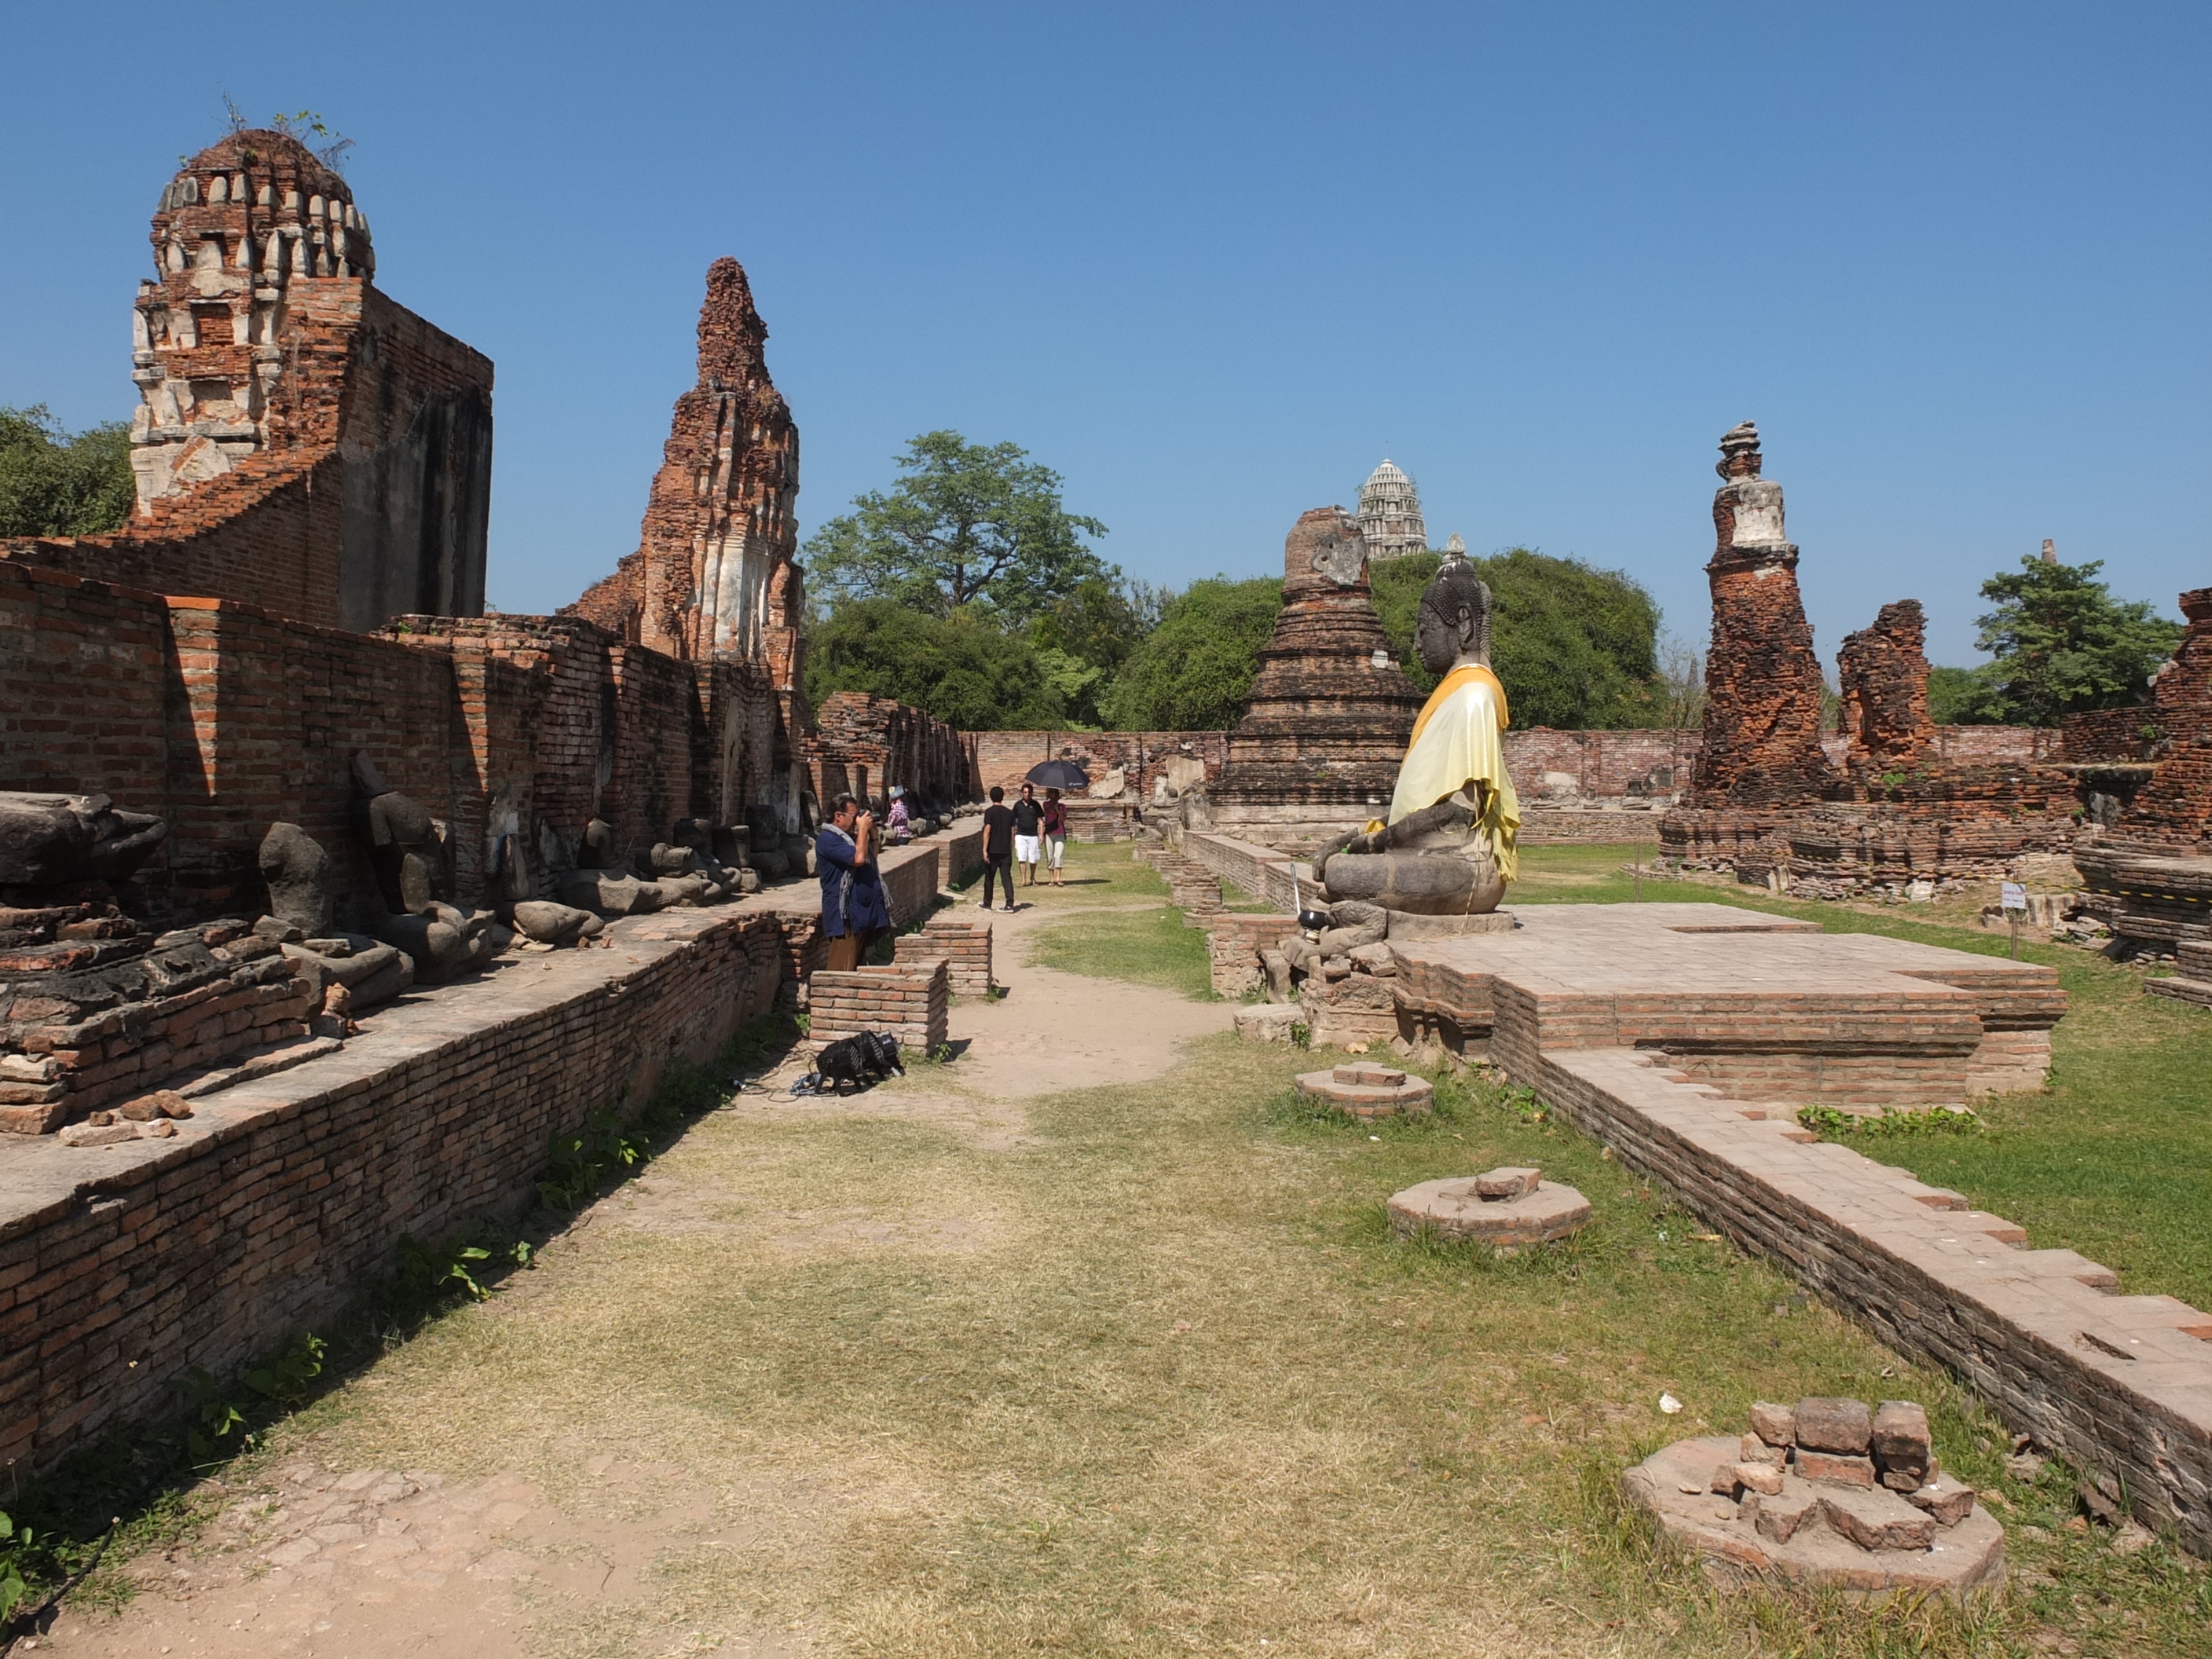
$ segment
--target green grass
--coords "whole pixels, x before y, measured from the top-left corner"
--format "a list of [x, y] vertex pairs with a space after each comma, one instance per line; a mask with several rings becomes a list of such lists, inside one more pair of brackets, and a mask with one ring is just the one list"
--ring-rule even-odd
[[1211, 958], [1206, 933], [1185, 925], [1181, 910], [1166, 908], [1084, 915], [1045, 925], [1030, 938], [1028, 962], [1053, 969], [1159, 987], [1198, 1000], [1212, 999]]
[[[2022, 943], [2019, 958], [2057, 967], [2069, 1008], [2054, 1031], [2051, 1085], [2044, 1091], [1985, 1097], [1975, 1103], [1990, 1133], [1881, 1143], [1864, 1150], [2027, 1227], [2034, 1247], [2068, 1246], [2120, 1273], [2127, 1292], [2169, 1294], [2209, 1310], [2212, 1304], [2212, 1012], [2144, 994], [2142, 970], [2116, 965], [2083, 948]], [[1885, 911], [1779, 899], [1753, 889], [1686, 882], [1645, 882], [1645, 899], [1712, 901], [1817, 921], [1830, 933], [1870, 933], [1998, 957], [2009, 948], [2004, 934], [1920, 921]], [[1509, 892], [1509, 902], [1621, 902], [1633, 885], [1619, 867], [1636, 854], [1632, 847], [1559, 847], [1522, 848], [1522, 881]]]
[[[1055, 889], [1045, 882], [1034, 888], [1017, 884], [1018, 900], [1053, 908], [1126, 904], [1143, 900], [1164, 901], [1170, 894], [1165, 884], [1150, 865], [1133, 860], [1130, 843], [1085, 843], [1070, 842], [1066, 848], [1062, 872], [1066, 885]], [[980, 874], [960, 884], [957, 890], [974, 897], [980, 891]], [[1014, 866], [1018, 884], [1021, 866]]]
[[[1310, 1112], [1289, 1091], [1290, 1074], [1327, 1059], [1217, 1037], [1159, 1082], [1041, 1100], [1019, 1150], [983, 1156], [951, 1126], [902, 1115], [709, 1116], [656, 1166], [656, 1186], [711, 1195], [680, 1232], [624, 1225], [621, 1208], [549, 1248], [528, 1299], [459, 1309], [384, 1360], [376, 1389], [327, 1398], [283, 1428], [273, 1451], [329, 1465], [516, 1473], [573, 1505], [594, 1501], [578, 1465], [594, 1448], [669, 1469], [750, 1540], [738, 1551], [672, 1536], [631, 1602], [585, 1608], [539, 1601], [531, 1650], [574, 1657], [665, 1651], [668, 1632], [800, 1627], [819, 1655], [1265, 1655], [1965, 1656], [2022, 1652], [2042, 1629], [2096, 1655], [2198, 1652], [2204, 1582], [2159, 1545], [2130, 1559], [2060, 1529], [2071, 1512], [2070, 1477], [2055, 1466], [2034, 1486], [2003, 1474], [2002, 1432], [1964, 1391], [1905, 1362], [1723, 1243], [1514, 1090], [1447, 1082], [1432, 1119], [1372, 1127]], [[1616, 1497], [1619, 1470], [1667, 1439], [1741, 1425], [1751, 1400], [1811, 1393], [1923, 1400], [1947, 1466], [2006, 1498], [2020, 1589], [1973, 1612], [1713, 1595], [1696, 1570], [1660, 1557]], [[1594, 1224], [1574, 1241], [1514, 1259], [1391, 1237], [1382, 1200], [1412, 1182], [1503, 1163], [1536, 1164], [1593, 1200]], [[1687, 1403], [1679, 1418], [1656, 1411], [1662, 1389]]]

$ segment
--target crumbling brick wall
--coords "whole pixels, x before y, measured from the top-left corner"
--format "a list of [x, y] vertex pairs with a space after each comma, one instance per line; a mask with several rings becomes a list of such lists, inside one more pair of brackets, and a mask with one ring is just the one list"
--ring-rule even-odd
[[758, 911], [689, 915], [687, 940], [636, 939], [623, 952], [565, 956], [561, 975], [524, 975], [491, 1006], [471, 1006], [478, 988], [463, 984], [422, 993], [435, 1007], [439, 1035], [394, 1057], [367, 1044], [222, 1096], [222, 1131], [102, 1149], [100, 1171], [71, 1195], [0, 1201], [0, 1457], [42, 1468], [112, 1424], [152, 1420], [174, 1409], [166, 1381], [198, 1364], [225, 1377], [303, 1329], [325, 1328], [363, 1276], [386, 1271], [401, 1234], [441, 1242], [529, 1194], [551, 1133], [578, 1127], [594, 1109], [642, 1101], [672, 1056], [708, 1057], [739, 1024], [771, 1012], [785, 974], [783, 919]]
[[1842, 731], [1847, 741], [1847, 769], [1859, 775], [1911, 771], [1918, 767], [1935, 738], [1926, 696], [1929, 665], [1924, 653], [1924, 612], [1917, 600], [1908, 599], [1884, 605], [1871, 627], [1846, 636], [1838, 656]]
[[2212, 838], [2212, 586], [2184, 592], [2179, 601], [2187, 623], [2182, 641], [2154, 684], [2150, 720], [2159, 732], [2166, 755], [2121, 823], [2120, 832], [2127, 837], [2197, 852]]

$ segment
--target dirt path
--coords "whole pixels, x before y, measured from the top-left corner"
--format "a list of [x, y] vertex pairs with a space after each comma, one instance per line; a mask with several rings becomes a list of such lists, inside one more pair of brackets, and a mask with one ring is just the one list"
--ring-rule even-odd
[[[190, 1548], [132, 1564], [137, 1595], [118, 1617], [69, 1612], [31, 1650], [70, 1656], [453, 1656], [471, 1659], [630, 1652], [786, 1656], [807, 1650], [806, 1620], [722, 1606], [693, 1622], [668, 1613], [670, 1565], [739, 1556], [803, 1577], [805, 1553], [867, 1508], [840, 1455], [737, 1481], [703, 1480], [692, 1460], [639, 1458], [620, 1392], [561, 1411], [514, 1457], [479, 1440], [466, 1460], [451, 1458], [451, 1424], [430, 1420], [399, 1435], [383, 1466], [361, 1462], [349, 1429], [383, 1401], [421, 1388], [405, 1349], [355, 1380], [334, 1401], [279, 1431], [273, 1455], [227, 1473], [228, 1504]], [[809, 1124], [894, 1127], [988, 1156], [1026, 1147], [1030, 1102], [1061, 1091], [1153, 1080], [1170, 1072], [1186, 1040], [1228, 1029], [1232, 1010], [1158, 989], [1023, 966], [1029, 934], [1066, 916], [1147, 906], [1064, 907], [1046, 893], [992, 919], [1003, 1000], [956, 1003], [951, 1035], [967, 1047], [950, 1066], [915, 1067], [905, 1081], [846, 1099], [790, 1099], [788, 1064], [692, 1134], [645, 1176], [599, 1203], [492, 1304], [455, 1317], [490, 1329], [556, 1316], [562, 1303], [592, 1292], [583, 1259], [647, 1252], [653, 1283], [630, 1288], [639, 1304], [687, 1302], [685, 1241], [745, 1231], [750, 1245], [786, 1265], [884, 1249], [955, 1255], [991, 1248], [1008, 1230], [1007, 1206], [982, 1199], [909, 1206], [809, 1177], [763, 1207], [744, 1138], [719, 1133], [726, 1119], [764, 1121], [803, 1137]]]

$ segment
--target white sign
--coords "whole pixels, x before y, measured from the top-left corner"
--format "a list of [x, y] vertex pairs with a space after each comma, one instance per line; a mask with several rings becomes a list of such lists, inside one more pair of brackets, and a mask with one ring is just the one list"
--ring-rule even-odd
[[2008, 881], [2002, 884], [2001, 893], [2001, 908], [2007, 911], [2026, 911], [2028, 908], [2027, 895], [2023, 884]]

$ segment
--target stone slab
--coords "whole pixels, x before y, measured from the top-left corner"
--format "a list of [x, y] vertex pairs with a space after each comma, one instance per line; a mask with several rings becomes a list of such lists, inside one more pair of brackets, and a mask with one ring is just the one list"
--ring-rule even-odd
[[[1789, 1478], [1777, 1498], [1753, 1493], [1740, 1501], [1711, 1490], [1716, 1469], [1735, 1461], [1737, 1440], [1723, 1435], [1687, 1440], [1664, 1448], [1624, 1475], [1623, 1488], [1629, 1499], [1652, 1515], [1662, 1534], [1700, 1557], [1710, 1578], [1727, 1588], [1776, 1581], [1838, 1589], [1856, 1600], [1893, 1595], [1963, 1597], [2000, 1588], [2004, 1577], [2003, 1528], [1987, 1511], [1978, 1508], [1953, 1527], [1943, 1527], [1888, 1492], [1818, 1487]], [[1930, 1537], [1928, 1548], [1865, 1548], [1836, 1528], [1832, 1512], [1840, 1507], [1844, 1525], [1876, 1542], [1893, 1537]], [[1761, 1528], [1760, 1515], [1771, 1504], [1783, 1524]]]
[[1592, 1206], [1576, 1188], [1541, 1181], [1517, 1199], [1485, 1200], [1478, 1191], [1481, 1177], [1453, 1177], [1423, 1182], [1394, 1194], [1387, 1205], [1395, 1233], [1407, 1238], [1426, 1231], [1443, 1239], [1483, 1243], [1502, 1249], [1519, 1249], [1567, 1237], [1589, 1224]]

